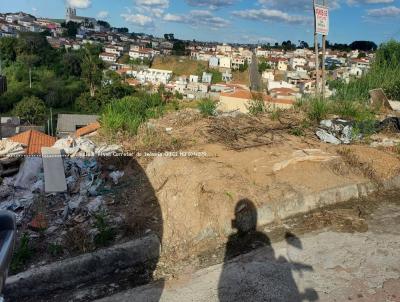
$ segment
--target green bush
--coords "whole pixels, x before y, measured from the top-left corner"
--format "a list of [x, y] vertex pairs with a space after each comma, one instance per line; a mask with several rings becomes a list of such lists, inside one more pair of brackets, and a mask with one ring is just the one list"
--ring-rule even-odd
[[198, 108], [203, 116], [206, 117], [210, 116], [214, 116], [216, 113], [217, 103], [210, 99], [202, 99], [198, 104]]
[[29, 97], [25, 97], [21, 102], [17, 103], [14, 109], [14, 114], [27, 121], [32, 124], [41, 123], [44, 121], [47, 109], [44, 102], [40, 99], [36, 97], [33, 96]]
[[22, 269], [26, 263], [30, 260], [34, 253], [33, 249], [30, 246], [30, 239], [28, 234], [24, 233], [21, 238], [19, 244], [14, 253], [14, 255], [11, 262], [10, 268], [12, 272], [16, 272]]
[[383, 88], [390, 99], [400, 100], [400, 42], [392, 40], [382, 44], [376, 52], [376, 58], [369, 72], [364, 75], [359, 79], [352, 79], [349, 84], [341, 83], [336, 83], [335, 87], [337, 92], [334, 98], [336, 100], [340, 100], [366, 102], [369, 98], [369, 91], [372, 89]]
[[113, 241], [115, 237], [115, 233], [113, 229], [110, 226], [108, 222], [104, 213], [100, 213], [95, 216], [96, 221], [95, 222], [95, 226], [98, 230], [98, 234], [94, 237], [94, 242], [97, 247], [102, 247], [107, 245], [112, 241]]
[[164, 104], [161, 99], [161, 97], [157, 94], [149, 95], [151, 94], [142, 93], [144, 94], [134, 97], [130, 96], [111, 102], [105, 109], [101, 118], [102, 125], [106, 131], [107, 131], [111, 134], [121, 131], [135, 136], [140, 125], [150, 118], [158, 118], [164, 113]]

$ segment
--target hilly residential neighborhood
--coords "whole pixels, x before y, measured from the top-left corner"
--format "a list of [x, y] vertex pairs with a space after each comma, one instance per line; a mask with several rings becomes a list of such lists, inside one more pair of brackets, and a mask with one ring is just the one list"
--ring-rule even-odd
[[399, 0], [302, 0], [296, 1], [176, 0], [74, 0], [0, 1], [0, 301], [99, 301], [166, 301], [282, 301], [400, 301], [400, 81]]

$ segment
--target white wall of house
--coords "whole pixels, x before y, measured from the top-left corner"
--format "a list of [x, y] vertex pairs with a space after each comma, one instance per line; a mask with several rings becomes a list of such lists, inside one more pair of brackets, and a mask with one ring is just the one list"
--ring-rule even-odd
[[220, 65], [218, 65], [222, 68], [231, 68], [231, 58], [227, 57], [221, 57], [220, 60]]
[[276, 88], [291, 88], [291, 89], [295, 88], [295, 85], [289, 83], [285, 81], [268, 81], [267, 87], [268, 91], [269, 91]]

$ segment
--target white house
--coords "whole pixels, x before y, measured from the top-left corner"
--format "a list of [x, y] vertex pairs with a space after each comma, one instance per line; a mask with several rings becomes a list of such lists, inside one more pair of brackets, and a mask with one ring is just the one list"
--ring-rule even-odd
[[210, 84], [212, 81], [212, 74], [210, 73], [203, 72], [202, 78], [202, 82], [205, 83]]
[[119, 51], [117, 47], [113, 46], [106, 46], [105, 48], [105, 52], [108, 53], [116, 54], [118, 57], [121, 56], [121, 51]]
[[282, 88], [291, 88], [291, 89], [295, 88], [295, 85], [289, 83], [285, 81], [268, 81], [267, 87], [268, 91], [273, 90], [271, 89]]
[[233, 59], [232, 57], [231, 65], [232, 69], [236, 70], [240, 69], [240, 67], [245, 65], [246, 59], [243, 57], [234, 57]]
[[266, 72], [265, 70], [262, 74], [262, 78], [265, 80], [270, 81], [274, 81], [274, 79], [275, 77], [273, 72], [271, 71], [266, 70]]
[[189, 80], [189, 82], [194, 83], [198, 83], [199, 81], [199, 76], [195, 75], [190, 75]]
[[229, 68], [230, 70], [231, 66], [231, 58], [229, 57], [223, 56], [225, 57], [221, 57], [219, 61], [220, 61], [219, 67], [220, 66], [222, 68]]
[[232, 52], [232, 47], [230, 45], [224, 44], [222, 45], [217, 45], [217, 52], [226, 53]]
[[100, 59], [106, 62], [115, 63], [117, 61], [118, 57], [116, 54], [103, 52], [99, 56]]
[[153, 84], [166, 84], [171, 80], [173, 72], [169, 70], [153, 69], [146, 69], [136, 73], [136, 77], [142, 84], [146, 82], [149, 82]]
[[290, 59], [290, 64], [292, 69], [295, 70], [297, 66], [305, 66], [307, 64], [307, 60], [305, 58], [301, 57], [295, 57]]

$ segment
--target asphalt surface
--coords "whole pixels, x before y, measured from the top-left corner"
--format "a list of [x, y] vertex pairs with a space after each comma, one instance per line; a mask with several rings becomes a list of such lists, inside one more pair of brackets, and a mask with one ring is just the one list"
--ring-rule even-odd
[[250, 74], [251, 90], [256, 91], [261, 91], [262, 86], [261, 85], [261, 77], [258, 71], [258, 59], [256, 55], [254, 54], [253, 53], [252, 63], [250, 66]]
[[[400, 203], [384, 203], [375, 209], [366, 220], [368, 227], [365, 232], [342, 232], [326, 229], [310, 232], [299, 236], [291, 235], [286, 240], [262, 247], [249, 253], [193, 273], [184, 274], [162, 285], [155, 283], [136, 288], [99, 300], [103, 302], [117, 301], [121, 302], [142, 301], [193, 301], [208, 302], [281, 301], [379, 301], [396, 302], [400, 300]], [[268, 242], [267, 236], [260, 232], [253, 241], [243, 240], [244, 244], [258, 244], [264, 241]]]

